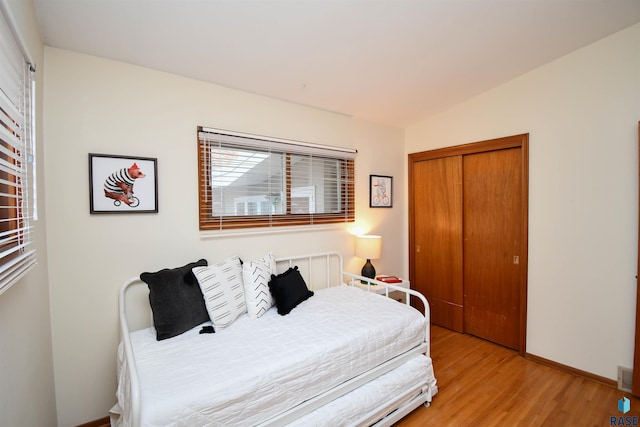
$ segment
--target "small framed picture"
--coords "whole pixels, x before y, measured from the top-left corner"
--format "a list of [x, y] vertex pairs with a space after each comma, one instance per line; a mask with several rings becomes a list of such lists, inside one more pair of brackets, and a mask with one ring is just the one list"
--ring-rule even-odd
[[392, 182], [393, 178], [390, 176], [370, 175], [370, 202], [369, 206], [373, 208], [392, 208]]
[[109, 213], [158, 213], [157, 165], [157, 159], [153, 158], [116, 155], [98, 154], [89, 153], [89, 162], [90, 214]]

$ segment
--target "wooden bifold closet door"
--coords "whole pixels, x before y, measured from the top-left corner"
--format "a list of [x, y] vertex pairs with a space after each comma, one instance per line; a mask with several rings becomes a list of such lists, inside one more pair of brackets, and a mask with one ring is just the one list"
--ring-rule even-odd
[[[459, 332], [463, 331], [463, 308], [462, 219], [462, 156], [452, 156], [416, 163], [413, 168], [413, 203], [416, 208], [413, 235], [418, 236], [413, 247], [412, 276], [416, 278], [417, 282], [412, 281], [412, 286], [427, 296], [431, 311], [431, 322]], [[428, 293], [423, 285], [429, 283]]]
[[431, 307], [431, 319], [434, 324], [478, 336], [524, 353], [525, 349], [527, 238], [527, 189], [528, 135], [519, 135], [511, 137], [409, 155], [410, 207], [410, 276], [412, 287], [426, 295]]
[[464, 331], [514, 349], [518, 349], [519, 327], [520, 285], [519, 281], [521, 248], [520, 239], [521, 197], [521, 148], [512, 148], [464, 156], [464, 234], [463, 252], [464, 256]]

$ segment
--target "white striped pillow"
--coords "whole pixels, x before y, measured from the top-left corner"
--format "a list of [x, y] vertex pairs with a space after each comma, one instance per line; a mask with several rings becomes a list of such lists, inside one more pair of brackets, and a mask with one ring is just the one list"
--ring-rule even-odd
[[238, 317], [247, 311], [246, 308], [242, 275], [242, 268], [240, 260], [236, 255], [222, 262], [205, 267], [196, 267], [192, 269], [194, 274], [197, 279], [205, 300], [205, 304], [211, 320], [216, 328], [224, 328], [228, 326]]

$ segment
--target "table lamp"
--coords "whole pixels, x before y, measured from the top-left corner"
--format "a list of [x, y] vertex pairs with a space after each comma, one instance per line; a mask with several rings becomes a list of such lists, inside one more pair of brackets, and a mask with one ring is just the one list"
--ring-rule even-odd
[[[371, 262], [371, 259], [379, 259], [381, 254], [381, 236], [375, 235], [363, 235], [359, 236], [356, 236], [355, 256], [366, 260], [361, 272], [361, 275], [368, 278], [375, 278], [376, 272], [374, 267]], [[362, 283], [367, 283], [363, 281]]]

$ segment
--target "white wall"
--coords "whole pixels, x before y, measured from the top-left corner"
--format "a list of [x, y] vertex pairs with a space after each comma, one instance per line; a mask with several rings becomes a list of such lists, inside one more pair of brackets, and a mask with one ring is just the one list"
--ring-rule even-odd
[[[56, 415], [49, 305], [49, 293], [47, 272], [46, 235], [46, 222], [44, 204], [44, 183], [42, 126], [40, 121], [36, 127], [37, 147], [37, 167], [39, 195], [40, 219], [35, 225], [34, 240], [35, 238], [38, 261], [36, 268], [0, 296], [0, 426], [39, 426], [56, 425]], [[30, 53], [37, 64], [36, 82], [37, 86], [36, 115], [42, 118], [42, 102], [43, 50], [34, 9], [30, 1], [10, 0], [8, 4]]]
[[[376, 263], [379, 270], [402, 273], [405, 266], [402, 235], [404, 196], [400, 191], [394, 201], [399, 207], [391, 209], [369, 209], [368, 204], [368, 174], [395, 175], [397, 188], [404, 188], [403, 131], [374, 125], [341, 115], [309, 108], [142, 68], [53, 48], [46, 48], [45, 99], [46, 177], [49, 190], [46, 195], [53, 344], [59, 426], [73, 425], [104, 417], [115, 402], [116, 374], [116, 347], [118, 342], [117, 293], [123, 281], [142, 272], [177, 266], [204, 256], [211, 262], [236, 254], [249, 259], [272, 250], [277, 256], [337, 249], [342, 252], [350, 271], [359, 271], [363, 262], [353, 257], [353, 236], [342, 226], [328, 230], [236, 237], [201, 238], [198, 227], [196, 126], [201, 125], [324, 144], [358, 148], [359, 152], [356, 162], [356, 227], [384, 235], [383, 258]], [[159, 213], [131, 215], [90, 215], [88, 195], [88, 152], [158, 158]]]
[[548, 359], [608, 378], [616, 379], [618, 365], [632, 367], [635, 311], [638, 222], [638, 123], [640, 116], [640, 23], [542, 67], [437, 116], [425, 120], [406, 129], [406, 152], [410, 153], [522, 133], [530, 133], [528, 319], [527, 352]]

